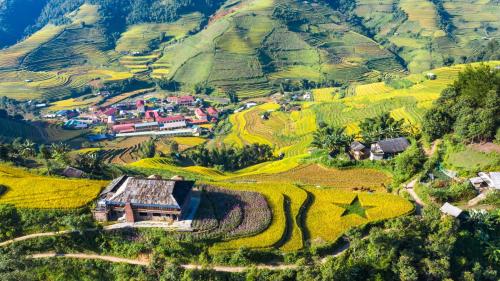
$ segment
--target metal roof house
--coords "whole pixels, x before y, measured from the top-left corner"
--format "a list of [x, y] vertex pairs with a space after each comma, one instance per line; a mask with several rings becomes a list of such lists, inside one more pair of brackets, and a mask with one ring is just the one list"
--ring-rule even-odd
[[370, 154], [370, 160], [380, 160], [391, 157], [406, 150], [410, 145], [409, 141], [403, 137], [398, 137], [400, 138], [387, 139], [379, 141], [371, 145]]
[[440, 208], [440, 210], [441, 212], [447, 215], [449, 215], [457, 218], [462, 214], [463, 210], [447, 202]]
[[182, 216], [184, 211], [189, 205], [194, 182], [182, 180], [166, 180], [156, 177], [146, 178], [148, 179], [132, 177], [124, 175], [112, 181], [101, 193], [97, 202], [97, 206], [93, 211], [94, 218], [98, 221], [103, 221], [114, 220], [131, 222], [148, 220], [163, 221], [168, 221], [179, 220]]
[[478, 189], [487, 187], [490, 188], [500, 190], [500, 172], [478, 172], [478, 177], [470, 178], [469, 180], [474, 187]]

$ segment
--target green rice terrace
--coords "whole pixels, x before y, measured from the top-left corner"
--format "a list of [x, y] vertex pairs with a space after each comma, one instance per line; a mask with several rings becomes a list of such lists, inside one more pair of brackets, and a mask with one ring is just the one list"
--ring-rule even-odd
[[312, 83], [327, 84], [378, 81], [387, 73], [399, 75], [406, 71], [417, 73], [441, 66], [475, 59], [480, 54], [484, 55], [488, 41], [498, 39], [498, 6], [492, 1], [469, 1], [465, 2], [439, 1], [401, 1], [356, 1], [348, 4], [330, 5], [330, 1], [303, 2], [283, 0], [247, 0], [243, 1], [214, 1], [212, 15], [197, 11], [179, 15], [163, 23], [145, 21], [113, 26], [110, 22], [108, 6], [91, 1], [62, 14], [50, 13], [23, 40], [0, 51], [0, 94], [17, 99], [46, 99], [55, 100], [74, 95], [90, 84], [96, 86], [136, 77], [143, 81], [164, 80], [189, 90], [197, 84], [214, 88], [216, 94], [223, 94], [230, 89], [238, 91], [239, 98], [265, 96], [287, 81], [308, 81]]

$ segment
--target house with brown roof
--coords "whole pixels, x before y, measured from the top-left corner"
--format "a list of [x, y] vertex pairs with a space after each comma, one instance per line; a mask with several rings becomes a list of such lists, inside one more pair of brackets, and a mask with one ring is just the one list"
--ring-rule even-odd
[[128, 222], [145, 221], [173, 221], [181, 219], [183, 215], [188, 208], [190, 203], [194, 182], [181, 179], [164, 180], [158, 177], [142, 178], [138, 178], [125, 175], [112, 181], [101, 193], [97, 202], [97, 206], [93, 211], [94, 218], [98, 221], [124, 221]]
[[389, 158], [394, 156], [406, 150], [410, 145], [409, 141], [403, 137], [381, 140], [371, 145], [370, 154], [370, 160], [381, 160]]

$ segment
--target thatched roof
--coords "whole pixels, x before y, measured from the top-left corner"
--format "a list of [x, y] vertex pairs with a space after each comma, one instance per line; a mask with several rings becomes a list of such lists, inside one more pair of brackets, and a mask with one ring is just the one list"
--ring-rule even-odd
[[192, 188], [195, 182], [187, 181], [179, 181], [156, 179], [147, 179], [124, 176], [122, 176], [111, 183], [102, 193], [101, 199], [105, 200], [107, 204], [123, 206], [127, 203], [131, 203], [134, 207], [159, 207], [180, 209]]
[[62, 173], [63, 176], [71, 178], [82, 178], [85, 176], [85, 172], [75, 168], [69, 166], [67, 167], [66, 167]]
[[355, 141], [351, 143], [350, 148], [353, 151], [361, 151], [365, 149], [366, 147], [361, 143], [357, 141]]
[[410, 145], [410, 144], [406, 138], [402, 137], [399, 138], [389, 139], [382, 140], [377, 143], [378, 147], [385, 153], [397, 153], [402, 152], [407, 149]]

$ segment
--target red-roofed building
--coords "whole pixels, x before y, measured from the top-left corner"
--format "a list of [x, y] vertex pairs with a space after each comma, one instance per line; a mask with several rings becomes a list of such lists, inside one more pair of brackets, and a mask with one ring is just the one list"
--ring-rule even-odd
[[135, 130], [134, 124], [132, 123], [128, 123], [126, 124], [121, 124], [112, 126], [112, 128], [113, 132], [117, 133], [121, 133], [134, 132]]
[[173, 96], [171, 97], [167, 97], [167, 101], [170, 103], [171, 103], [182, 106], [193, 106], [195, 103], [195, 98], [192, 96], [184, 96], [176, 97], [178, 96]]
[[144, 112], [145, 110], [145, 104], [144, 100], [137, 100], [136, 103], [136, 107], [138, 112]]
[[219, 117], [219, 113], [218, 112], [215, 108], [211, 107], [208, 107], [207, 110], [208, 115], [210, 115], [212, 117], [217, 118]]
[[200, 108], [196, 108], [195, 112], [195, 116], [200, 120], [206, 120], [204, 121], [208, 120], [208, 115]]
[[149, 110], [145, 112], [145, 119], [147, 122], [151, 122], [155, 121], [156, 117], [158, 114], [158, 112]]
[[181, 115], [178, 115], [174, 116], [162, 117], [158, 116], [156, 120], [156, 121], [160, 123], [169, 123], [185, 121], [185, 117]]
[[107, 108], [109, 109], [105, 109], [102, 113], [107, 116], [114, 116], [117, 111], [117, 109], [115, 108]]

